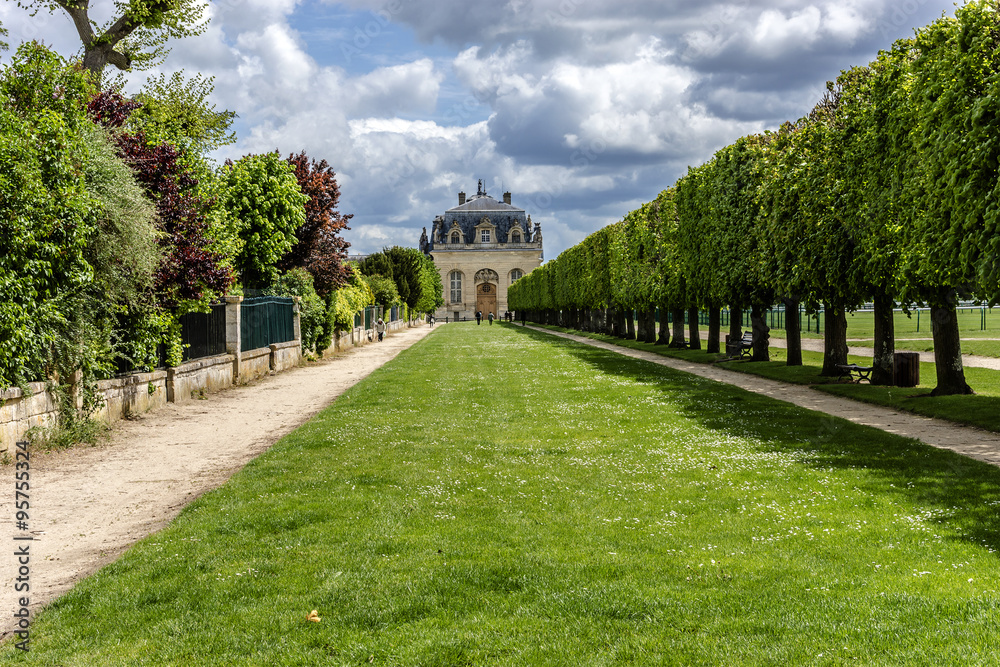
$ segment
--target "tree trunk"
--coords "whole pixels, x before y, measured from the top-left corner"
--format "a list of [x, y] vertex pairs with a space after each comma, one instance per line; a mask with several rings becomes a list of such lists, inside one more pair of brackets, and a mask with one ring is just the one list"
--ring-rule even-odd
[[842, 306], [836, 306], [824, 301], [825, 328], [824, 337], [824, 358], [821, 376], [832, 377], [840, 376], [841, 372], [837, 365], [846, 365], [848, 361], [848, 348], [846, 340], [847, 328], [846, 312]]
[[960, 335], [956, 308], [954, 304], [955, 291], [951, 290], [941, 299], [939, 304], [931, 303], [931, 315], [937, 384], [931, 396], [973, 394], [974, 392], [965, 380], [963, 364], [961, 356]]
[[707, 347], [706, 351], [709, 353], [720, 353], [721, 312], [720, 308], [716, 306], [708, 306], [709, 321], [709, 325], [707, 341]]
[[786, 297], [781, 299], [785, 307], [785, 319], [787, 366], [802, 366], [801, 324], [799, 316], [799, 300]]
[[673, 333], [673, 340], [669, 347], [682, 348], [686, 347], [684, 327], [684, 309], [675, 308], [671, 310], [671, 314]]
[[602, 333], [610, 335], [613, 335], [614, 331], [614, 309], [611, 307], [609, 307], [604, 310], [605, 321], [604, 324], [604, 329]]
[[652, 344], [656, 342], [656, 325], [655, 321], [656, 315], [655, 305], [654, 307], [650, 307], [641, 312], [640, 316], [644, 321], [644, 331], [645, 335], [643, 341], [647, 343]]
[[628, 340], [636, 340], [635, 319], [635, 314], [633, 309], [630, 308], [625, 310], [626, 338]]
[[668, 309], [664, 306], [660, 306], [659, 311], [660, 318], [659, 325], [659, 335], [656, 344], [659, 345], [668, 345], [670, 341], [669, 324], [667, 315]]
[[752, 346], [752, 361], [769, 361], [769, 333], [770, 329], [767, 325], [764, 316], [764, 308], [758, 303], [754, 303], [751, 308]]
[[628, 329], [627, 318], [625, 309], [619, 306], [615, 306], [615, 335], [622, 339], [628, 339]]
[[894, 316], [893, 309], [895, 304], [891, 297], [880, 292], [874, 295], [874, 344], [873, 367], [870, 384], [892, 386], [894, 378]]
[[688, 310], [689, 344], [690, 349], [701, 350], [699, 325], [698, 318], [699, 310], [696, 306]]
[[734, 343], [741, 339], [743, 333], [742, 326], [743, 312], [741, 307], [730, 306], [730, 316], [729, 333], [730, 341]]
[[636, 339], [644, 342], [646, 338], [646, 320], [644, 310], [639, 310], [636, 317]]

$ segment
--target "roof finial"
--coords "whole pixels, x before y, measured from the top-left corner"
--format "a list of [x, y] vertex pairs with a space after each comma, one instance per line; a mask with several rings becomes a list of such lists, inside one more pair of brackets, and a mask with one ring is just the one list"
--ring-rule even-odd
[[486, 194], [483, 184], [483, 180], [479, 178], [478, 185], [478, 190], [477, 195], [482, 196]]

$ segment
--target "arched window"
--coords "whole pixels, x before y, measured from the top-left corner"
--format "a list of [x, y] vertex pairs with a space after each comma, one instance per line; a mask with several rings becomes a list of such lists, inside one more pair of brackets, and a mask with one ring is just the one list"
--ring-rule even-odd
[[513, 269], [510, 273], [510, 283], [512, 284], [522, 277], [523, 277], [523, 272], [519, 269]]
[[520, 231], [515, 229], [512, 233], [511, 236], [511, 242], [514, 243], [520, 243], [521, 241], [521, 236]]
[[459, 231], [454, 231], [456, 232], [452, 232], [450, 239], [450, 243], [455, 244], [457, 244], [461, 242], [461, 237]]
[[450, 284], [450, 303], [462, 303], [462, 273], [456, 270], [451, 272], [449, 276]]

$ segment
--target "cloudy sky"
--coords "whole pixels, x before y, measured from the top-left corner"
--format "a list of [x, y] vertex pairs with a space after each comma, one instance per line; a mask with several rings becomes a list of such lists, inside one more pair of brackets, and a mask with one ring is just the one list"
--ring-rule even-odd
[[[552, 258], [600, 227], [616, 221], [741, 135], [757, 132], [805, 115], [840, 70], [869, 62], [879, 50], [955, 8], [947, 0], [729, 0], [305, 0], [213, 0], [209, 3], [210, 25], [203, 35], [178, 41], [160, 71], [200, 72], [216, 77], [215, 105], [237, 112], [238, 143], [217, 154], [218, 159], [278, 149], [284, 155], [304, 149], [313, 157], [326, 159], [337, 172], [342, 192], [341, 211], [355, 215], [348, 237], [354, 252], [371, 252], [387, 245], [415, 246], [422, 228], [457, 201], [457, 191], [475, 192], [479, 178], [497, 198], [505, 190], [543, 226], [546, 258]], [[0, 17], [12, 46], [26, 39], [40, 39], [67, 56], [78, 50], [75, 32], [66, 15], [40, 13], [32, 18], [12, 0], [0, 3]], [[97, 18], [111, 16], [113, 0], [90, 0]]]

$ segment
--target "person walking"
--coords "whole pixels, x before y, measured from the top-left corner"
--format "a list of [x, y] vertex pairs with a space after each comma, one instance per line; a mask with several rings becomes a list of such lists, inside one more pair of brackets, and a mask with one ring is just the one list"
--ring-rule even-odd
[[386, 328], [384, 321], [380, 317], [376, 324], [376, 330], [379, 343], [383, 340], [384, 335]]
[[489, 312], [488, 317], [489, 325], [491, 326], [494, 320], [494, 314], [491, 312]]
[[476, 311], [475, 318], [476, 316], [477, 325], [481, 325], [482, 316], [482, 312], [480, 311]]

